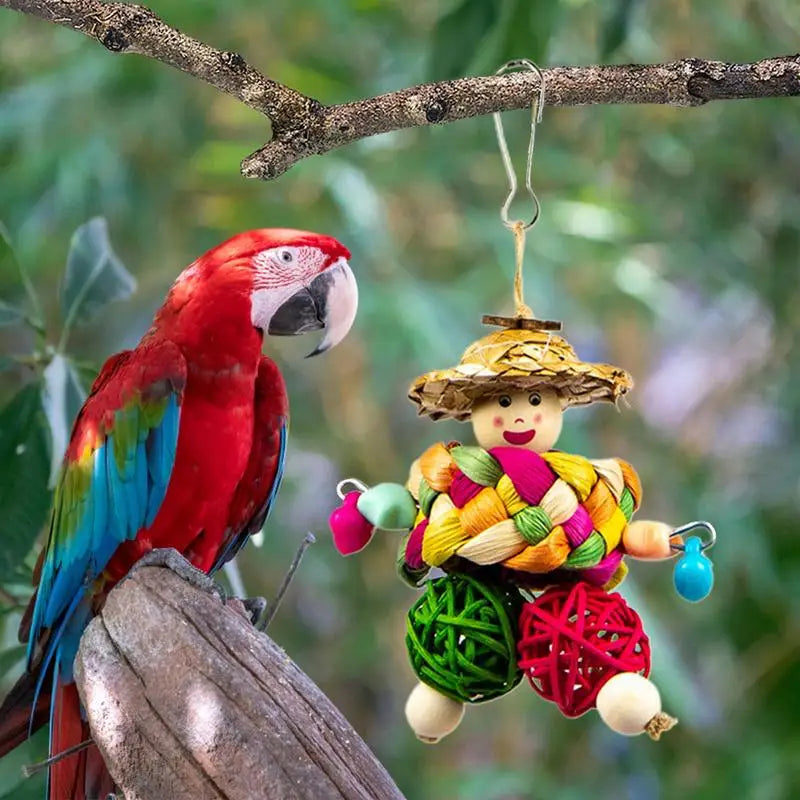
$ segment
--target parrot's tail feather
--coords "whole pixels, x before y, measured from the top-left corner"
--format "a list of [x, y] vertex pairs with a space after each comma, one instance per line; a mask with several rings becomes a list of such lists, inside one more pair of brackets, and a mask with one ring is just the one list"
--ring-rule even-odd
[[[81, 717], [80, 701], [76, 685], [72, 683], [66, 683], [56, 678], [54, 682], [53, 703], [50, 734], [50, 756], [54, 756], [82, 742], [90, 736], [88, 726]], [[50, 767], [48, 783], [48, 800], [86, 800], [85, 786], [87, 753], [85, 749], [57, 762]]]
[[0, 707], [0, 757], [14, 749], [48, 721], [50, 708], [50, 694], [48, 690], [39, 693], [34, 706], [38, 676], [35, 672], [25, 672], [10, 691]]

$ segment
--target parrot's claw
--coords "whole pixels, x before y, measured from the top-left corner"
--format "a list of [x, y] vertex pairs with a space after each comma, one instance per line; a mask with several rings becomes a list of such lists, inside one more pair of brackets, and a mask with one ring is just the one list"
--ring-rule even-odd
[[264, 597], [256, 596], [257, 597], [242, 598], [241, 601], [250, 618], [251, 622], [254, 626], [258, 626], [259, 621], [266, 610], [268, 604], [266, 599]]
[[147, 553], [135, 563], [128, 573], [128, 578], [136, 571], [144, 567], [151, 566], [165, 567], [194, 587], [209, 594], [216, 594], [225, 605], [227, 598], [227, 593], [218, 583], [201, 570], [195, 567], [176, 550], [172, 548], [156, 548]]

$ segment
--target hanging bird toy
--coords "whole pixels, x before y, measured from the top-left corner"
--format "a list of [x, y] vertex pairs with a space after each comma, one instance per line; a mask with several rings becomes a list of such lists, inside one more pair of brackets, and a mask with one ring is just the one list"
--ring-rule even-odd
[[[404, 531], [397, 563], [401, 578], [424, 591], [408, 613], [406, 643], [412, 668], [420, 681], [406, 702], [407, 720], [420, 740], [434, 743], [455, 729], [463, 716], [464, 704], [489, 701], [511, 691], [524, 677], [539, 695], [557, 704], [564, 715], [576, 718], [595, 707], [608, 727], [626, 736], [646, 732], [656, 740], [677, 721], [662, 711], [658, 689], [648, 679], [651, 665], [650, 646], [639, 616], [615, 590], [627, 573], [625, 556], [656, 561], [683, 552], [673, 574], [676, 591], [688, 601], [700, 601], [710, 592], [713, 580], [712, 564], [703, 553], [717, 538], [709, 522], [693, 522], [678, 528], [661, 522], [631, 520], [643, 500], [640, 481], [632, 466], [620, 458], [591, 459], [555, 450], [566, 408], [606, 401], [614, 404], [634, 386], [630, 375], [619, 367], [581, 361], [569, 343], [558, 334], [560, 323], [535, 319], [522, 297], [522, 260], [525, 232], [538, 218], [539, 205], [529, 183], [535, 130], [543, 96], [533, 106], [526, 186], [536, 207], [531, 222], [508, 220], [508, 208], [517, 188], [499, 118], [495, 116], [498, 138], [512, 189], [500, 215], [514, 234], [516, 248], [515, 317], [484, 317], [484, 322], [502, 328], [471, 344], [456, 367], [426, 373], [413, 381], [408, 394], [422, 416], [471, 421], [477, 446], [455, 442], [434, 444], [412, 464], [406, 484], [383, 483], [369, 488], [355, 480], [343, 481], [337, 489], [344, 503], [331, 514], [330, 524], [337, 549], [345, 556], [364, 548], [377, 528]], [[682, 536], [697, 528], [705, 529], [706, 537]]]

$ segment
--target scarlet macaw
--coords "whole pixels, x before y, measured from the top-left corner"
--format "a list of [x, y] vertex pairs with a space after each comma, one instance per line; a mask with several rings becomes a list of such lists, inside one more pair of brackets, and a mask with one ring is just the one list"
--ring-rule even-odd
[[[288, 403], [284, 382], [275, 362], [262, 354], [263, 335], [294, 335], [325, 328], [327, 333], [312, 355], [334, 346], [346, 335], [356, 314], [357, 288], [346, 248], [332, 237], [288, 229], [262, 229], [239, 234], [204, 254], [180, 274], [137, 348], [111, 356], [105, 363], [76, 419], [55, 491], [49, 534], [35, 571], [36, 591], [20, 627], [20, 639], [28, 641], [27, 670], [0, 707], [0, 757], [49, 720], [51, 757], [89, 737], [71, 670], [81, 635], [112, 587], [140, 557], [154, 548], [173, 547], [203, 572], [212, 572], [232, 557], [263, 523], [280, 484], [286, 448]], [[76, 800], [104, 796], [114, 788], [97, 750], [93, 746], [50, 767], [49, 800]]]

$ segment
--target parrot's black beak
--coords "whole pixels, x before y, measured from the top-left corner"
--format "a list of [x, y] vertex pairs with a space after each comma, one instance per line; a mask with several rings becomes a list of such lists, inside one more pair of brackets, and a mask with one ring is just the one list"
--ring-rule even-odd
[[313, 356], [326, 351], [340, 342], [350, 330], [356, 314], [358, 303], [358, 291], [355, 278], [346, 260], [341, 259], [318, 275], [307, 285], [279, 306], [270, 321], [267, 332], [271, 335], [297, 335], [324, 328], [326, 333], [321, 342], [308, 356]]

